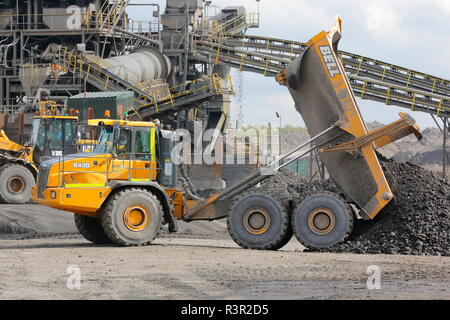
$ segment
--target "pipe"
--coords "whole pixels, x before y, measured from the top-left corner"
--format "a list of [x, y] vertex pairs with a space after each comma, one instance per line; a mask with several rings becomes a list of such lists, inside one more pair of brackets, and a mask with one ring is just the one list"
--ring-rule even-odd
[[195, 194], [194, 193], [190, 188], [190, 187], [187, 181], [183, 178], [179, 177], [177, 180], [182, 182], [182, 183], [184, 190], [190, 198], [191, 198], [198, 201], [203, 201], [206, 200], [202, 198]]
[[39, 15], [38, 0], [34, 0], [34, 29], [38, 30], [38, 17]]
[[159, 41], [151, 39], [147, 37], [140, 35], [136, 33], [130, 32], [126, 30], [122, 29], [116, 27], [116, 28], [113, 29], [117, 32], [123, 33], [140, 39], [144, 41], [149, 42], [153, 44], [157, 47], [160, 52], [162, 52], [163, 48], [163, 43]]
[[161, 39], [161, 9], [159, 4], [155, 3], [146, 4], [142, 3], [131, 3], [133, 4], [128, 4], [128, 6], [152, 6], [157, 8], [158, 16], [158, 39]]
[[32, 14], [32, 5], [31, 0], [29, 0], [27, 4], [27, 29], [29, 30], [33, 28], [31, 28]]
[[156, 49], [151, 47], [141, 47], [131, 54], [109, 58], [104, 60], [107, 70], [117, 76], [129, 82], [134, 84], [158, 79], [162, 79], [166, 80], [170, 75], [172, 71], [172, 65], [168, 57], [163, 54]]

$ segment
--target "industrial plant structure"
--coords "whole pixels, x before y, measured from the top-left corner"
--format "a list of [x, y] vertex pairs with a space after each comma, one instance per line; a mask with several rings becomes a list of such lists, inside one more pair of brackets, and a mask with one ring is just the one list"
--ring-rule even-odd
[[[223, 8], [217, 15], [207, 17], [205, 8], [211, 5], [211, 1], [195, 0], [167, 0], [164, 11], [156, 4], [139, 4], [148, 14], [148, 21], [136, 21], [129, 18], [126, 9], [134, 3], [126, 0], [84, 0], [80, 1], [36, 0], [2, 0], [0, 4], [0, 127], [6, 131], [12, 140], [22, 143], [28, 139], [32, 114], [41, 100], [53, 100], [65, 109], [69, 97], [85, 92], [102, 91], [130, 91], [134, 93], [134, 105], [119, 110], [131, 120], [144, 120], [159, 119], [165, 124], [192, 130], [195, 120], [202, 120], [208, 128], [224, 129], [229, 125], [230, 97], [234, 90], [229, 73], [230, 67], [273, 77], [307, 49], [304, 43], [266, 37], [249, 36], [248, 29], [259, 27], [259, 13], [247, 13], [243, 6]], [[347, 52], [340, 52], [340, 57], [350, 80], [353, 92], [359, 97], [431, 114], [444, 135], [443, 164], [450, 163], [446, 146], [449, 129], [450, 101], [450, 82], [427, 74]]]

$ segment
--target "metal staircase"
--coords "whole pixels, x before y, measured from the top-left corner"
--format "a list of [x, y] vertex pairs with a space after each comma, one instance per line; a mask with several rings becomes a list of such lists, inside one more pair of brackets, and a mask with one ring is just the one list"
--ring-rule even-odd
[[142, 119], [146, 120], [160, 117], [168, 114], [172, 114], [184, 109], [191, 108], [196, 104], [208, 101], [211, 97], [223, 94], [233, 94], [234, 91], [230, 77], [226, 78], [226, 83], [216, 74], [191, 81], [179, 86], [170, 88], [168, 95], [156, 97], [141, 89], [137, 85], [119, 77], [108, 70], [88, 60], [81, 55], [69, 52], [67, 48], [61, 48], [58, 53], [54, 62], [69, 72], [73, 74], [102, 91], [131, 91], [135, 93], [134, 106], [131, 110], [126, 110], [133, 119]]
[[130, 0], [110, 0], [104, 2], [96, 17], [97, 21], [100, 23], [101, 29], [105, 30], [109, 30], [111, 31], [115, 29], [124, 16], [126, 8]]
[[250, 28], [255, 28], [259, 27], [259, 14], [255, 13], [243, 15], [233, 17], [229, 19], [225, 19], [224, 21], [213, 21], [213, 24], [211, 32], [211, 36], [220, 38], [225, 39], [230, 36], [235, 35], [241, 34]]

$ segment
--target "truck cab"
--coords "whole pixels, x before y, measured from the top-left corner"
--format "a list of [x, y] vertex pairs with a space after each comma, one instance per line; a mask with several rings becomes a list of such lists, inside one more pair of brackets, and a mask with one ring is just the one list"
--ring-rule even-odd
[[88, 126], [99, 128], [97, 144], [93, 152], [73, 154], [54, 158], [43, 162], [40, 166], [37, 187], [33, 189], [33, 197], [36, 202], [52, 206], [56, 208], [64, 208], [81, 214], [96, 215], [103, 202], [113, 190], [125, 185], [152, 185], [165, 193], [170, 193], [165, 191], [176, 187], [176, 169], [171, 160], [170, 154], [173, 142], [172, 135], [160, 130], [151, 122], [127, 121], [121, 120], [102, 119], [88, 121]]

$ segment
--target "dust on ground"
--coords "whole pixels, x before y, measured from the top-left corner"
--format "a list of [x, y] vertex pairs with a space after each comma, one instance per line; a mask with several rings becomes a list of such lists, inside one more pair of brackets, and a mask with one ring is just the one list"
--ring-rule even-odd
[[[238, 248], [231, 240], [191, 239], [176, 239], [158, 238], [152, 246], [127, 248], [121, 247], [92, 245], [80, 237], [69, 239], [3, 240], [0, 246], [0, 299], [450, 299], [450, 257], [438, 257], [336, 254], [326, 253], [299, 253], [298, 243], [292, 242], [282, 251], [251, 251]], [[367, 290], [368, 266], [377, 265], [381, 272], [381, 290]], [[67, 271], [68, 266], [78, 266], [81, 273], [81, 289], [69, 290], [66, 284], [70, 275]]]
[[[31, 235], [25, 232], [19, 240], [20, 232], [0, 240], [0, 299], [450, 299], [450, 257], [381, 255], [364, 255], [321, 253], [305, 253], [299, 243], [294, 238], [281, 252], [242, 250], [229, 238], [224, 222], [180, 224], [181, 233], [174, 235], [163, 234], [149, 247], [125, 247], [93, 245], [76, 234], [72, 214], [35, 205], [1, 205], [0, 211], [8, 216], [0, 215], [18, 230], [25, 231], [24, 220], [28, 223], [27, 227], [42, 233]], [[368, 266], [378, 266], [381, 273], [381, 290], [367, 290]], [[77, 266], [81, 272], [81, 289], [68, 290], [67, 281], [72, 274], [67, 273], [69, 266]]]

